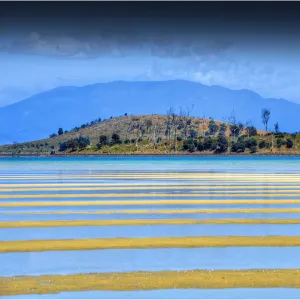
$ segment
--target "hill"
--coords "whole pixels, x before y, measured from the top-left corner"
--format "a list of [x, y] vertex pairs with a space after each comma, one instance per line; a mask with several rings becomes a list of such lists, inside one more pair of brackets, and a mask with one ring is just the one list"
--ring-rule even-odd
[[245, 121], [250, 119], [257, 128], [264, 129], [261, 120], [261, 109], [266, 107], [271, 110], [270, 126], [279, 121], [281, 131], [294, 132], [299, 130], [300, 105], [281, 99], [271, 99], [263, 98], [250, 90], [232, 90], [217, 86], [206, 86], [199, 83], [181, 80], [173, 80], [169, 81], [141, 82], [131, 82], [119, 81], [107, 83], [102, 83], [80, 87], [61, 87], [41, 93], [17, 103], [0, 108], [0, 145], [15, 142], [22, 142], [41, 139], [56, 131], [59, 126], [69, 130], [79, 124], [83, 124], [97, 118], [108, 118], [126, 113], [136, 115], [144, 114], [149, 115], [155, 113], [164, 114], [170, 106], [177, 108], [194, 105], [193, 115], [211, 117], [215, 119], [222, 120], [229, 115], [235, 109], [238, 120]]
[[130, 116], [118, 117], [102, 121], [98, 120], [84, 125], [69, 132], [64, 133], [60, 130], [60, 134], [47, 139], [24, 143], [9, 145], [0, 147], [0, 154], [12, 155], [51, 154], [67, 155], [88, 154], [170, 154], [201, 153], [205, 154], [234, 152], [235, 153], [280, 153], [284, 154], [295, 153], [300, 146], [300, 134], [296, 135], [278, 133], [274, 134], [263, 131], [257, 130], [252, 126], [246, 126], [242, 124], [226, 123], [210, 119], [196, 118], [183, 113], [179, 115], [171, 112], [166, 116], [156, 115]]

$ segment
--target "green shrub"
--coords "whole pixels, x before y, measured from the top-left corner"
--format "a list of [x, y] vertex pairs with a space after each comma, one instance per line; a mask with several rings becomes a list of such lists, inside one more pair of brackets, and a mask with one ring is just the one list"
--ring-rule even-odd
[[268, 142], [266, 144], [266, 148], [269, 149], [272, 147], [272, 144]]
[[266, 148], [266, 143], [263, 139], [261, 142], [260, 140], [259, 147], [261, 149]]
[[189, 153], [190, 151], [191, 153], [196, 151], [196, 148], [194, 144], [191, 144], [188, 149]]
[[286, 143], [286, 147], [288, 148], [292, 148], [293, 146], [293, 141], [291, 139], [287, 139]]
[[246, 148], [245, 142], [241, 141], [235, 143], [234, 142], [232, 143], [231, 148], [231, 152], [235, 152], [239, 153], [240, 152], [244, 152]]
[[204, 150], [204, 146], [203, 142], [199, 141], [197, 145], [197, 150], [199, 151], [203, 151]]
[[183, 150], [188, 150], [190, 152], [195, 152], [197, 145], [197, 141], [196, 141], [192, 139], [187, 139], [189, 140], [185, 140], [183, 144]]
[[227, 128], [227, 124], [223, 123], [222, 123], [219, 128], [219, 135], [225, 135]]
[[210, 119], [208, 126], [209, 130], [209, 134], [212, 135], [213, 135], [219, 130], [219, 126], [217, 125], [213, 119]]
[[99, 138], [99, 144], [101, 144], [101, 146], [107, 145], [108, 143], [108, 139], [106, 135], [101, 135]]
[[59, 146], [59, 151], [61, 151], [62, 152], [67, 150], [68, 148], [68, 143], [66, 142], [62, 142], [64, 143], [60, 143]]
[[60, 143], [59, 147], [59, 151], [64, 151], [69, 150], [73, 151], [83, 149], [87, 147], [90, 143], [89, 137], [81, 137], [73, 139], [72, 139], [65, 141], [67, 142]]
[[204, 150], [211, 150], [213, 142], [211, 138], [212, 137], [205, 137], [204, 140], [203, 144]]
[[111, 139], [111, 143], [112, 145], [117, 144], [121, 144], [122, 142], [120, 137], [117, 133], [113, 133]]
[[63, 134], [63, 130], [64, 129], [60, 128], [58, 130], [58, 135], [62, 135]]
[[281, 148], [282, 144], [282, 140], [281, 139], [277, 139], [276, 144], [277, 148]]
[[198, 137], [198, 134], [196, 130], [192, 129], [190, 131], [190, 138], [193, 138], [191, 139], [196, 138]]
[[257, 147], [253, 145], [253, 147], [252, 145], [249, 149], [251, 154], [252, 153], [256, 153], [257, 151]]
[[222, 153], [227, 151], [228, 147], [228, 142], [226, 137], [224, 136], [218, 136], [217, 140], [215, 141], [217, 142], [216, 149], [215, 149], [217, 153]]
[[90, 146], [90, 142], [89, 137], [80, 137], [76, 139], [75, 140], [76, 143], [77, 141], [78, 147], [79, 148], [81, 149], [86, 148], [89, 144]]
[[246, 129], [247, 134], [251, 137], [257, 135], [257, 129], [253, 126], [247, 126]]
[[257, 142], [256, 139], [252, 138], [248, 139], [245, 141], [245, 146], [248, 148], [255, 147], [257, 146]]
[[212, 142], [210, 150], [216, 150], [218, 145], [217, 139], [212, 139]]

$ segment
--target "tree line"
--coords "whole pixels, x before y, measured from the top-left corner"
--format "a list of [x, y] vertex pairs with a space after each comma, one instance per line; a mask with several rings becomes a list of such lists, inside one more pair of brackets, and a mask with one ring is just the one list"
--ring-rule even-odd
[[[269, 132], [267, 135], [272, 135], [272, 142], [269, 143], [263, 140], [259, 142], [252, 137], [258, 135], [257, 130], [250, 120], [245, 122], [238, 120], [234, 109], [229, 116], [225, 118], [223, 122], [218, 123], [212, 118], [203, 118], [196, 120], [191, 115], [194, 106], [182, 108], [177, 112], [172, 106], [167, 111], [163, 123], [160, 118], [155, 118], [156, 115], [146, 118], [133, 117], [129, 118], [124, 121], [125, 136], [122, 140], [118, 133], [114, 133], [110, 136], [105, 135], [101, 135], [96, 146], [98, 150], [105, 146], [112, 146], [118, 144], [134, 144], [137, 151], [143, 139], [153, 144], [153, 149], [157, 149], [159, 145], [174, 151], [187, 151], [191, 152], [200, 151], [214, 151], [217, 153], [227, 152], [229, 148], [231, 152], [243, 152], [248, 148], [251, 153], [257, 152], [257, 148], [261, 149], [266, 148], [280, 147], [285, 144], [287, 148], [293, 148], [293, 142], [291, 139], [283, 140], [284, 134], [280, 133], [278, 122], [274, 124], [274, 131]], [[60, 151], [64, 151], [67, 149], [75, 150], [82, 149], [90, 145], [89, 138], [78, 137], [60, 144]], [[263, 108], [261, 114], [261, 119], [266, 131], [269, 131], [269, 122], [271, 114], [270, 109]], [[81, 129], [101, 122], [101, 117], [89, 123], [81, 125]], [[57, 135], [61, 135], [65, 133], [62, 128], [59, 127]], [[274, 137], [277, 138], [275, 146], [274, 142]], [[77, 131], [77, 126], [73, 130]], [[228, 134], [229, 138], [225, 138]]]

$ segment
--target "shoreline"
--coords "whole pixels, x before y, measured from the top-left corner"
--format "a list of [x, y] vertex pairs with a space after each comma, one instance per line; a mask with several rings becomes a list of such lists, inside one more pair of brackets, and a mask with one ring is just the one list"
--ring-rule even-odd
[[162, 157], [185, 157], [183, 156], [190, 157], [260, 157], [264, 156], [273, 157], [283, 157], [300, 156], [300, 152], [298, 153], [293, 152], [289, 153], [229, 153], [224, 153], [220, 154], [210, 153], [181, 153], [183, 152], [177, 153], [121, 153], [123, 154], [117, 153], [81, 153], [76, 152], [72, 153], [59, 153], [55, 154], [41, 153], [25, 153], [21, 154], [3, 153], [0, 154], [0, 157], [135, 157], [133, 156], [140, 157], [149, 157], [153, 156]]

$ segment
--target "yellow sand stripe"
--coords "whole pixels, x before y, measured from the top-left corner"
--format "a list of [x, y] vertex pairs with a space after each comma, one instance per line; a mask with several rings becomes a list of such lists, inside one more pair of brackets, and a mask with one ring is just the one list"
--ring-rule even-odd
[[160, 225], [186, 225], [209, 224], [245, 224], [249, 225], [266, 224], [300, 224], [300, 219], [162, 219], [146, 220], [140, 219], [142, 220], [62, 220], [40, 221], [22, 221], [4, 222], [0, 222], [0, 228], [26, 228], [49, 227], [64, 227], [87, 226], [137, 226]]
[[2, 296], [22, 295], [31, 294], [51, 294], [64, 292], [95, 291], [129, 291], [169, 289], [213, 289], [236, 288], [300, 288], [300, 269], [259, 269], [257, 270], [195, 270], [173, 271], [165, 271], [151, 272], [143, 271], [127, 273], [95, 273], [60, 275], [25, 276], [7, 277], [0, 277], [0, 288]]
[[33, 212], [29, 211], [15, 212], [2, 212], [2, 214], [9, 215], [45, 215], [49, 214], [54, 215], [84, 215], [97, 214], [101, 215], [118, 214], [165, 214], [169, 215], [174, 214], [224, 214], [231, 213], [229, 214], [254, 213], [290, 213], [300, 213], [300, 208], [251, 208], [247, 209], [241, 208], [237, 208], [235, 209], [189, 209], [159, 210], [155, 209], [147, 210], [140, 210], [136, 209], [132, 210], [113, 210], [91, 211], [53, 211]]
[[53, 201], [42, 202], [40, 201], [32, 202], [0, 202], [0, 207], [45, 207], [68, 206], [103, 206], [126, 205], [170, 205], [174, 204], [181, 205], [202, 205], [206, 204], [210, 205], [219, 204], [242, 204], [240, 205], [249, 204], [284, 204], [282, 205], [291, 204], [300, 204], [300, 200], [289, 199], [279, 200], [260, 200], [253, 199], [249, 200], [135, 200], [126, 200], [116, 201], [112, 200], [108, 201]]
[[143, 271], [127, 273], [89, 273], [62, 275], [21, 276], [11, 277], [0, 277], [0, 288], [2, 296], [22, 295], [31, 294], [51, 294], [64, 292], [95, 291], [132, 291], [147, 290], [170, 289], [213, 289], [236, 288], [300, 288], [300, 269], [257, 269], [255, 270], [195, 270], [173, 271], [165, 271], [151, 272]]
[[299, 174], [266, 174], [258, 173], [260, 174], [252, 173], [208, 173], [189, 173], [191, 172], [174, 173], [170, 172], [166, 173], [154, 173], [150, 174], [146, 172], [142, 173], [134, 173], [128, 174], [120, 172], [121, 173], [107, 174], [51, 174], [31, 175], [33, 174], [28, 175], [24, 174], [20, 175], [0, 175], [0, 179], [5, 178], [3, 179], [10, 178], [58, 178], [56, 177], [63, 178], [95, 178], [118, 177], [126, 178], [135, 177], [195, 177], [199, 178], [206, 177], [235, 177], [246, 176], [250, 178], [255, 178], [259, 177], [268, 178], [299, 178]]
[[87, 239], [61, 240], [32, 240], [10, 241], [0, 241], [0, 253], [17, 252], [29, 252], [52, 251], [75, 250], [111, 249], [139, 249], [162, 248], [191, 248], [214, 247], [248, 247], [252, 246], [259, 247], [287, 247], [300, 246], [300, 236], [209, 236], [207, 237], [164, 237], [142, 238], [109, 238]]
[[282, 176], [291, 177], [296, 177], [300, 175], [296, 173], [281, 173], [277, 174], [271, 173], [234, 173], [223, 172], [225, 173], [219, 172], [175, 172], [169, 171], [171, 172], [132, 172], [130, 173], [121, 171], [117, 171], [112, 173], [87, 174], [81, 173], [83, 174], [74, 174], [68, 173], [61, 174], [57, 173], [49, 174], [1, 174], [0, 177], [5, 177], [9, 178], [14, 177], [53, 177], [57, 176], [64, 177], [93, 177], [116, 176], [140, 176], [138, 175], [147, 176], [230, 176], [235, 177], [242, 176], [257, 177], [255, 176], [274, 177], [278, 177]]
[[249, 188], [262, 188], [266, 189], [271, 188], [299, 188], [299, 185], [267, 185], [263, 184], [241, 185], [234, 185], [230, 184], [224, 185], [219, 185], [215, 184], [209, 185], [202, 185], [195, 184], [193, 185], [181, 183], [181, 184], [169, 182], [168, 183], [162, 182], [154, 183], [142, 183], [144, 184], [136, 183], [85, 183], [79, 182], [81, 183], [29, 183], [7, 184], [0, 184], [0, 188], [19, 188], [38, 187], [42, 188], [46, 187], [50, 187], [54, 188], [59, 187], [100, 187], [118, 189], [126, 188], [130, 189], [132, 188], [136, 189], [153, 188], [153, 189], [160, 188], [171, 188], [169, 189], [178, 188], [195, 188], [200, 189], [228, 188], [232, 189]]
[[[205, 178], [201, 179], [193, 178], [149, 178], [149, 180], [151, 179], [156, 180], [154, 179], [161, 180], [181, 180], [185, 179], [186, 180], [198, 182], [199, 181], [213, 182], [240, 183], [273, 183], [271, 184], [280, 183], [296, 183], [300, 182], [300, 179], [258, 179], [260, 178], [252, 179], [243, 179], [223, 178], [216, 179], [212, 178]], [[135, 178], [132, 178], [132, 180], [147, 180], [147, 178], [144, 178], [139, 177]], [[51, 180], [70, 180], [68, 179], [57, 178], [55, 179], [48, 179]], [[120, 179], [112, 178], [105, 178], [105, 180], [118, 180]], [[33, 179], [34, 181], [43, 180], [45, 179], [36, 178], [38, 179]], [[10, 179], [16, 181], [19, 179]], [[77, 181], [78, 183], [82, 181], [78, 180]], [[22, 179], [20, 180], [24, 180], [26, 179]], [[93, 179], [88, 179], [91, 180]]]
[[[126, 175], [135, 174], [151, 174], [149, 175], [158, 174], [201, 174], [205, 175], [218, 174], [223, 174], [244, 175], [295, 175], [295, 173], [274, 173], [276, 174], [268, 173], [252, 173], [234, 172], [230, 173], [226, 172], [222, 173], [223, 172], [204, 172], [192, 170], [187, 172], [183, 171], [177, 172], [179, 171], [174, 170], [170, 171], [145, 171], [145, 172], [138, 170], [135, 171], [131, 170], [121, 170], [115, 172], [121, 172]], [[54, 173], [50, 173], [46, 174], [40, 173], [27, 174], [21, 173], [3, 173], [3, 175], [11, 176], [34, 175], [38, 176], [39, 175], [51, 175], [49, 176], [55, 175]], [[115, 174], [114, 171], [107, 172], [103, 173], [102, 171], [97, 171], [99, 172], [98, 174], [82, 173], [83, 174], [64, 173], [61, 175], [73, 175], [77, 176], [84, 175], [90, 175], [94, 176], [106, 174]]]
[[58, 179], [56, 178], [63, 179], [88, 179], [119, 178], [128, 178], [126, 179], [134, 178], [132, 179], [141, 178], [200, 178], [198, 179], [207, 178], [237, 178], [246, 177], [250, 179], [262, 178], [263, 179], [267, 178], [272, 179], [276, 178], [279, 179], [283, 178], [290, 179], [299, 179], [299, 175], [284, 175], [284, 174], [276, 176], [272, 174], [273, 175], [268, 175], [252, 174], [254, 175], [246, 174], [209, 174], [205, 175], [199, 174], [195, 174], [195, 175], [187, 173], [188, 174], [157, 174], [149, 175], [145, 174], [134, 174], [130, 175], [120, 174], [91, 175], [60, 175], [60, 174], [45, 176], [46, 175], [35, 176], [29, 175], [31, 176], [18, 176], [14, 175], [10, 176], [0, 176], [0, 180], [13, 179]]
[[138, 174], [126, 174], [109, 174], [93, 175], [89, 174], [89, 175], [84, 174], [80, 175], [64, 175], [60, 174], [48, 175], [0, 175], [0, 179], [15, 179], [13, 178], [22, 179], [33, 179], [40, 178], [45, 179], [50, 178], [48, 179], [57, 178], [106, 178], [110, 177], [117, 178], [134, 178], [138, 177], [147, 178], [158, 178], [162, 177], [163, 178], [167, 177], [178, 178], [222, 178], [226, 177], [235, 178], [245, 177], [252, 178], [299, 178], [299, 174], [237, 174], [221, 173], [201, 174], [181, 173], [173, 174], [175, 173], [153, 174], [142, 173]]
[[[290, 185], [297, 186], [300, 181], [300, 180], [248, 180], [222, 179], [218, 180], [210, 179], [206, 179], [202, 181], [197, 179], [185, 179], [191, 182], [193, 182], [193, 185], [197, 185], [197, 184], [201, 185], [201, 183], [205, 182], [206, 184], [213, 185], [223, 184], [232, 185], [234, 186], [239, 184], [242, 185], [250, 185], [254, 186], [259, 185], [263, 186], [270, 185], [284, 185], [288, 184]], [[157, 185], [167, 185], [171, 184], [175, 185], [179, 183], [173, 182], [166, 182], [165, 180], [162, 182], [158, 182]], [[133, 187], [135, 185], [144, 185], [143, 181], [138, 178], [137, 178], [135, 183], [136, 184], [132, 183]], [[84, 182], [80, 181], [79, 181], [75, 184], [78, 186], [82, 186]], [[41, 186], [46, 186], [46, 183], [42, 183]], [[94, 182], [94, 186], [97, 186], [99, 184], [95, 183]], [[132, 184], [128, 184], [129, 187]], [[38, 181], [39, 180], [35, 180], [34, 182]], [[118, 182], [116, 185], [119, 186]], [[138, 183], [140, 180], [140, 184]], [[0, 185], [2, 186], [1, 182]], [[65, 184], [69, 185], [68, 183]]]
[[215, 192], [219, 192], [223, 190], [226, 192], [229, 191], [233, 191], [242, 189], [247, 191], [242, 192], [254, 192], [258, 191], [275, 192], [299, 192], [300, 190], [298, 186], [293, 186], [292, 189], [283, 189], [280, 185], [275, 189], [270, 188], [269, 186], [263, 187], [256, 187], [250, 186], [242, 187], [234, 187], [228, 186], [225, 188], [221, 188], [217, 186], [204, 187], [200, 186], [156, 186], [158, 187], [151, 186], [147, 187], [135, 186], [128, 186], [124, 187], [54, 187], [46, 188], [48, 187], [30, 188], [0, 188], [0, 192], [22, 192], [27, 191], [25, 192], [32, 191], [49, 191], [53, 192], [58, 191], [100, 191], [104, 190], [105, 191], [109, 190], [113, 191], [118, 190], [174, 190], [184, 190], [188, 189], [197, 190], [205, 190], [213, 193]]
[[265, 193], [251, 193], [246, 194], [242, 193], [189, 193], [182, 194], [184, 193], [179, 194], [165, 193], [110, 193], [88, 194], [28, 194], [14, 194], [0, 195], [0, 199], [31, 199], [54, 198], [111, 198], [116, 197], [120, 198], [151, 197], [180, 197], [178, 198], [185, 197], [240, 197], [238, 196], [248, 197], [299, 197], [300, 193], [286, 194], [288, 193], [277, 193], [273, 194]]

